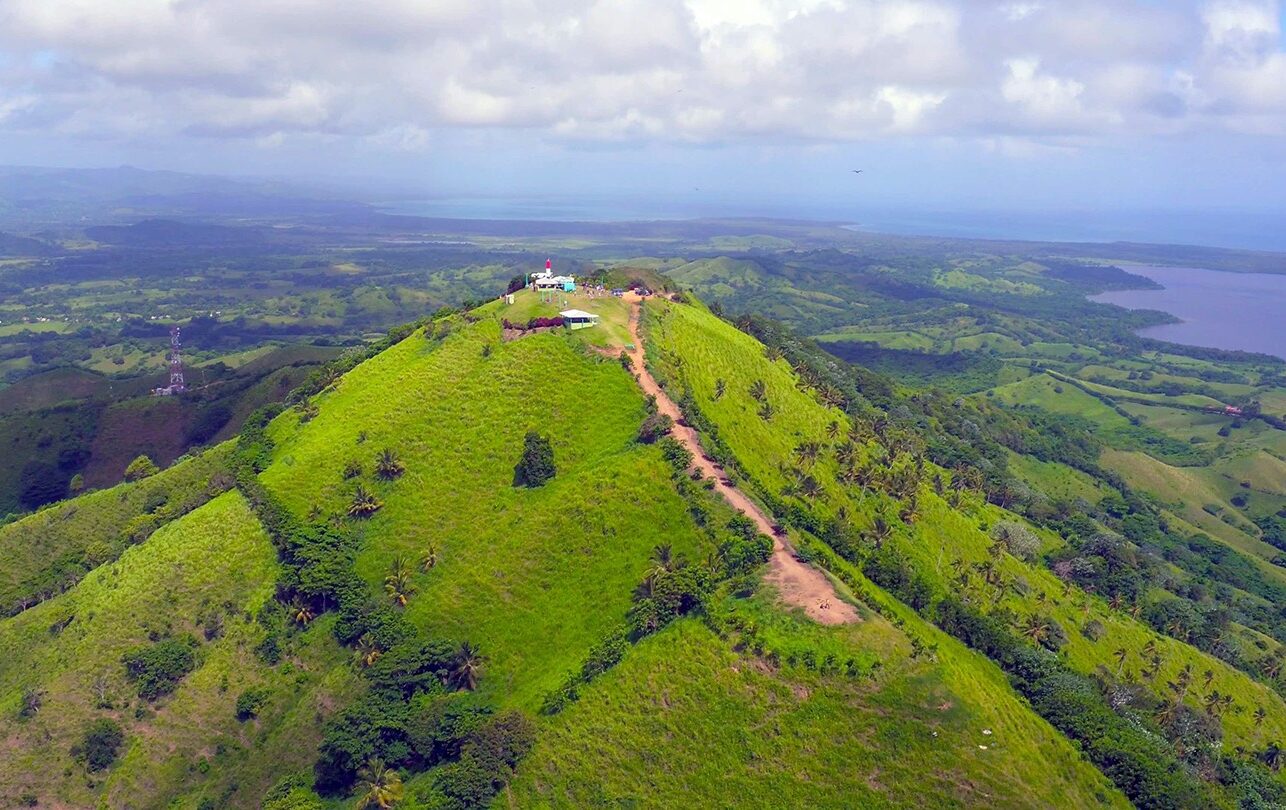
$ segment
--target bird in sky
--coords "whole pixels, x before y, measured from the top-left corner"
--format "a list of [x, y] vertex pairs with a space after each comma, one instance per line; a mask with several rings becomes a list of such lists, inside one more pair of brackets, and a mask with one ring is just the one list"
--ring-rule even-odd
[[852, 173], [859, 174], [860, 174], [864, 171], [862, 170], [855, 169], [850, 171], [854, 172]]

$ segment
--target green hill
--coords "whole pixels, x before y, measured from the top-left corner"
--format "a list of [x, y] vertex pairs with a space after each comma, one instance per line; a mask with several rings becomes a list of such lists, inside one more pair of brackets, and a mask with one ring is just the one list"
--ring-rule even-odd
[[[912, 458], [891, 433], [869, 437], [858, 455], [928, 470], [918, 487], [919, 512], [869, 548], [839, 530], [900, 509], [892, 495], [850, 483], [834, 451], [868, 417], [835, 401], [785, 358], [693, 302], [650, 301], [643, 307], [649, 363], [727, 474], [726, 485], [690, 472], [681, 444], [648, 433], [666, 429], [609, 339], [554, 330], [513, 338], [500, 302], [396, 332], [359, 364], [340, 361], [278, 407], [250, 415], [238, 439], [145, 480], [73, 499], [0, 529], [0, 586], [20, 609], [0, 623], [0, 805], [319, 808], [356, 805], [361, 767], [378, 759], [400, 771], [400, 807], [551, 806], [1127, 806], [1152, 792], [1177, 806], [1230, 805], [1273, 782], [1253, 760], [1179, 759], [1144, 707], [1118, 716], [1090, 677], [1114, 665], [1113, 650], [1157, 641], [1167, 655], [1162, 676], [1140, 687], [1140, 707], [1188, 662], [1246, 708], [1216, 723], [1225, 745], [1257, 749], [1286, 730], [1286, 705], [1262, 683], [1105, 605], [1031, 560], [1005, 553], [998, 567], [1029, 589], [1008, 594], [990, 582], [957, 589], [949, 578], [952, 560], [986, 562], [989, 526], [1015, 518], [966, 489], [953, 504], [928, 479], [956, 474]], [[857, 621], [821, 625], [789, 606], [762, 577], [772, 542], [744, 524], [720, 494], [733, 486], [768, 510], [800, 557], [829, 571], [828, 599], [852, 603]], [[1058, 656], [995, 630], [1000, 611], [1049, 610], [1070, 636]], [[627, 306], [604, 299], [602, 334], [626, 335]], [[1105, 633], [1092, 643], [1076, 631], [1083, 602]], [[551, 314], [524, 300], [524, 319]]]

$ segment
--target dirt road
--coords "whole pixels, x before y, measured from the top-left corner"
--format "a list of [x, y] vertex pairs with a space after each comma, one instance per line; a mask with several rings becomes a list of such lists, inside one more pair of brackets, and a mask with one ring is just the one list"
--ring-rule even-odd
[[658, 410], [676, 421], [671, 434], [686, 446], [694, 455], [693, 466], [715, 481], [717, 490], [734, 507], [753, 519], [761, 532], [773, 538], [774, 546], [766, 581], [775, 587], [783, 601], [792, 606], [802, 608], [808, 616], [819, 623], [831, 625], [852, 622], [860, 620], [855, 607], [837, 597], [831, 581], [820, 571], [798, 560], [788, 545], [773, 532], [773, 523], [763, 511], [739, 489], [729, 484], [723, 469], [707, 458], [696, 431], [679, 423], [682, 417], [680, 411], [645, 367], [643, 345], [639, 330], [639, 316], [642, 302], [631, 294], [627, 299], [631, 304], [629, 326], [634, 348], [629, 351], [639, 383], [645, 393], [655, 397]]

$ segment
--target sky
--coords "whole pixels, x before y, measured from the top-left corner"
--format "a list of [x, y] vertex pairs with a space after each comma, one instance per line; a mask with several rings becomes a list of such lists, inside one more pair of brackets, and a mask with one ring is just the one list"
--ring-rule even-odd
[[1286, 11], [1274, 0], [905, 0], [364, 0], [0, 0], [0, 164], [153, 168], [225, 174], [347, 178], [425, 198], [563, 198], [603, 209], [853, 216], [953, 211], [1110, 216], [1114, 212], [1182, 211], [1286, 225]]

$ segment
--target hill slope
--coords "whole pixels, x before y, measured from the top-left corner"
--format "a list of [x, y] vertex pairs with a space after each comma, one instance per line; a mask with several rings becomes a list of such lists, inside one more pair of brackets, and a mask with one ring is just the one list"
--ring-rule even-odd
[[[284, 797], [315, 808], [314, 781], [334, 806], [348, 805], [354, 768], [376, 755], [405, 772], [404, 807], [480, 807], [493, 797], [512, 806], [731, 804], [742, 806], [1126, 806], [1126, 798], [1014, 690], [1002, 669], [905, 606], [796, 519], [805, 502], [783, 492], [799, 441], [825, 437], [832, 421], [847, 429], [849, 416], [816, 400], [790, 366], [696, 304], [647, 303], [651, 362], [736, 483], [783, 523], [802, 557], [829, 567], [836, 594], [859, 620], [827, 627], [786, 606], [762, 579], [768, 546], [738, 522], [714, 482], [694, 480], [675, 445], [636, 440], [652, 409], [618, 358], [577, 333], [549, 332], [502, 340], [501, 305], [428, 322], [273, 419], [250, 418], [234, 453], [220, 458], [245, 494], [225, 493], [166, 524], [56, 597], [0, 621], [0, 642], [16, 655], [0, 664], [0, 788], [7, 803], [29, 795], [51, 805], [256, 807]], [[977, 503], [959, 517], [926, 494], [919, 565], [934, 569], [933, 554], [972, 555], [982, 539], [975, 522], [996, 516]], [[849, 491], [822, 458], [811, 507], [824, 519], [865, 514], [881, 500]], [[548, 439], [557, 473], [540, 487], [515, 486], [515, 468], [531, 431]], [[125, 736], [117, 760], [92, 770], [83, 736], [101, 718], [116, 722]], [[39, 577], [40, 562], [26, 559], [24, 572], [0, 559], [1, 582]], [[758, 379], [776, 410], [768, 419], [745, 393]], [[6, 542], [32, 542], [38, 525], [30, 518], [14, 525]], [[1228, 738], [1251, 739], [1246, 719], [1228, 719]], [[1072, 663], [1087, 667], [1104, 656], [1077, 648]], [[1219, 669], [1220, 688], [1255, 689]], [[1286, 716], [1269, 697], [1268, 734]], [[50, 513], [74, 517], [79, 498]], [[713, 399], [716, 376], [726, 381], [727, 394]]]

